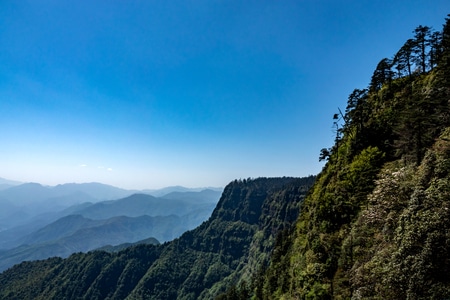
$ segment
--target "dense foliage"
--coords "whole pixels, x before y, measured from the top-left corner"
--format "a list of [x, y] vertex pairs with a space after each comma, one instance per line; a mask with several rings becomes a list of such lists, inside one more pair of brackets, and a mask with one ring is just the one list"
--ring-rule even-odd
[[365, 89], [356, 89], [349, 97], [345, 115], [340, 111], [335, 116], [336, 139], [333, 148], [322, 148], [319, 159], [328, 160], [302, 207], [294, 232], [275, 247], [269, 267], [253, 282], [254, 290], [234, 286], [221, 295], [222, 299], [450, 299], [450, 192], [450, 18], [447, 18], [442, 33], [420, 25], [414, 31], [414, 38], [408, 40], [393, 58], [381, 60], [373, 74], [370, 86]]
[[24, 262], [0, 274], [0, 299], [206, 299], [212, 299], [218, 294], [225, 291], [227, 287], [241, 281], [250, 281], [258, 270], [258, 266], [266, 264], [278, 233], [292, 226], [298, 216], [300, 204], [314, 181], [314, 175], [303, 179], [291, 178], [267, 178], [236, 180], [226, 187], [220, 200], [210, 219], [194, 230], [187, 232], [178, 239], [158, 246], [152, 245], [138, 245], [116, 252], [93, 251], [86, 254], [80, 253], [75, 254], [66, 259], [55, 258], [36, 262]]

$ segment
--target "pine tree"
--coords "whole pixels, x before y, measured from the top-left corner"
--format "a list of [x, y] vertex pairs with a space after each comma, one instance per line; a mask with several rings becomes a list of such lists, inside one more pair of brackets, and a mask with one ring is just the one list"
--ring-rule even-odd
[[372, 76], [370, 86], [371, 89], [376, 91], [380, 89], [381, 89], [382, 85], [387, 82], [387, 83], [391, 82], [393, 76], [393, 72], [391, 70], [392, 61], [387, 58], [383, 58], [378, 64]]
[[396, 69], [397, 69], [397, 73], [398, 77], [403, 77], [404, 74], [405, 76], [405, 71], [407, 72], [406, 75], [410, 77], [412, 73], [411, 69], [412, 67], [413, 51], [415, 43], [416, 42], [412, 39], [408, 39], [405, 43], [396, 54], [394, 57], [393, 61]]
[[413, 48], [414, 55], [413, 60], [416, 66], [420, 69], [421, 73], [425, 73], [427, 70], [426, 65], [427, 67], [427, 49], [430, 44], [430, 39], [431, 27], [419, 25], [413, 32], [415, 33]]

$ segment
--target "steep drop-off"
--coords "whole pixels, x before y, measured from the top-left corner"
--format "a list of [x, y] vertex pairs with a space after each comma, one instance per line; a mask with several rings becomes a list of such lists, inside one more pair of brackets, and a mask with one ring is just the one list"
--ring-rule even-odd
[[414, 31], [415, 35], [390, 59], [382, 59], [374, 72], [368, 88], [355, 90], [349, 97], [345, 114], [340, 111], [334, 116], [334, 126], [337, 130], [334, 147], [320, 151], [320, 159], [328, 160], [302, 207], [294, 233], [274, 249], [269, 266], [253, 283], [249, 293], [240, 286], [230, 288], [220, 299], [335, 299], [450, 299], [450, 190], [450, 17], [441, 32], [434, 32], [430, 27], [418, 26]]

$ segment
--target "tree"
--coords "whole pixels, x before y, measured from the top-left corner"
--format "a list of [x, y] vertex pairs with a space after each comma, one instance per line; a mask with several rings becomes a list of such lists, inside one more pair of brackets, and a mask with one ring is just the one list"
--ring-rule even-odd
[[331, 154], [330, 151], [330, 149], [324, 148], [322, 148], [320, 152], [319, 161], [327, 160], [327, 162]]
[[345, 113], [347, 122], [347, 125], [356, 125], [358, 130], [362, 129], [363, 125], [364, 117], [364, 109], [365, 103], [367, 99], [368, 91], [367, 89], [354, 89], [354, 91], [350, 94], [348, 98], [347, 105]]
[[429, 46], [430, 44], [429, 59], [429, 65], [432, 70], [437, 64], [439, 60], [442, 56], [442, 36], [440, 32], [436, 31], [435, 31], [430, 35]]
[[368, 95], [368, 89], [355, 89], [348, 97], [347, 107], [345, 113], [346, 118], [346, 122], [344, 130], [344, 133], [350, 136], [352, 140], [352, 153], [359, 150], [363, 148], [365, 143], [360, 137], [367, 137], [367, 135], [363, 134], [368, 115], [368, 105], [367, 101]]
[[447, 78], [450, 72], [450, 14], [449, 14], [443, 27], [441, 38], [441, 47], [442, 52], [439, 61], [440, 64], [442, 69], [447, 70], [446, 72], [449, 72], [446, 74]]
[[406, 75], [411, 76], [411, 72], [413, 53], [415, 42], [413, 39], [408, 39], [405, 43], [396, 54], [394, 57], [393, 61], [396, 68], [397, 69], [398, 77], [403, 77], [404, 73], [406, 69]]
[[387, 58], [383, 58], [378, 64], [373, 74], [371, 79], [370, 88], [376, 91], [380, 89], [384, 83], [388, 82], [388, 83], [392, 80], [393, 74], [391, 70], [392, 62], [391, 60]]
[[431, 27], [419, 25], [413, 32], [415, 33], [414, 39], [415, 38], [413, 46], [413, 50], [414, 56], [413, 60], [417, 67], [420, 67], [422, 73], [426, 73], [427, 57], [427, 48], [430, 43], [430, 37]]
[[445, 51], [449, 52], [450, 50], [450, 14], [447, 15], [449, 16], [445, 19], [446, 21], [446, 22], [443, 27], [442, 34], [442, 50]]

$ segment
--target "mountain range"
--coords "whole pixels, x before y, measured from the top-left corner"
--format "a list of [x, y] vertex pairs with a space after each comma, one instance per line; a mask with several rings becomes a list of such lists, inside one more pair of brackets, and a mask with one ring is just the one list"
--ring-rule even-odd
[[[300, 206], [315, 177], [311, 176], [306, 178], [264, 178], [234, 181], [226, 187], [210, 218], [194, 229], [189, 231], [172, 241], [161, 245], [135, 245], [116, 252], [93, 251], [86, 254], [73, 254], [65, 260], [58, 258], [32, 263], [39, 265], [40, 270], [29, 284], [41, 281], [41, 275], [47, 277], [45, 285], [28, 294], [28, 286], [13, 292], [10, 296], [18, 298], [66, 299], [74, 297], [88, 299], [123, 299], [127, 296], [138, 299], [172, 299], [188, 295], [188, 299], [211, 299], [219, 293], [225, 291], [228, 283], [242, 277], [251, 278], [259, 269], [259, 265], [267, 263], [271, 251], [283, 231], [287, 232], [297, 218]], [[5, 272], [5, 277], [19, 269], [23, 272], [31, 265], [27, 261]], [[86, 278], [80, 286], [74, 286], [71, 278]], [[43, 275], [57, 272], [61, 277]]]
[[[213, 190], [191, 189], [180, 187], [166, 188], [162, 191], [153, 191], [164, 196], [158, 197], [146, 194], [131, 194], [134, 192], [96, 183], [86, 184], [69, 184], [47, 187], [34, 183], [14, 185], [13, 187], [0, 191], [0, 223], [4, 229], [0, 233], [0, 271], [24, 260], [44, 259], [53, 256], [66, 257], [75, 252], [84, 252], [108, 245], [114, 246], [125, 243], [134, 243], [151, 237], [159, 243], [174, 239], [186, 231], [194, 228], [209, 217], [221, 194], [220, 189]], [[102, 198], [121, 197], [129, 194], [123, 199], [99, 201]], [[39, 206], [39, 210], [33, 208]]]

